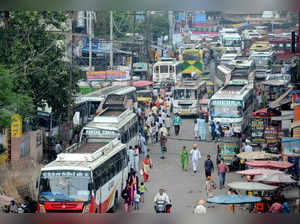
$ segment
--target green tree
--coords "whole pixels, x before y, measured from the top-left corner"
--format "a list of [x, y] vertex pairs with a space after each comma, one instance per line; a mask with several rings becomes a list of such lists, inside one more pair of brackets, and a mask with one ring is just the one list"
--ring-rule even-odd
[[23, 94], [18, 94], [13, 91], [14, 75], [9, 73], [9, 71], [2, 66], [0, 66], [0, 129], [8, 127], [11, 121], [11, 116], [17, 113], [24, 117], [31, 113], [32, 111], [32, 105], [31, 98]]
[[[55, 118], [66, 118], [67, 107], [70, 97], [69, 91], [70, 71], [68, 64], [64, 59], [66, 52], [65, 43], [65, 35], [63, 34], [68, 17], [65, 12], [39, 11], [10, 11], [5, 22], [6, 26], [0, 28], [0, 33], [1, 37], [0, 44], [0, 64], [4, 64], [17, 75], [14, 81], [14, 91], [17, 93], [24, 93], [31, 97], [35, 109], [33, 114], [36, 114], [37, 108], [43, 106], [45, 102], [51, 107]], [[76, 84], [81, 74], [76, 70], [72, 68], [72, 84], [71, 89], [73, 94], [77, 89]]]

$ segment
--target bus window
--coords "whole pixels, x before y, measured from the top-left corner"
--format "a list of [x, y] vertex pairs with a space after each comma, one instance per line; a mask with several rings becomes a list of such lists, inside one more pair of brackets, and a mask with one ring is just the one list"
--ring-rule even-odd
[[159, 73], [159, 66], [155, 66], [154, 70], [155, 70], [156, 73]]
[[166, 73], [170, 72], [167, 70], [169, 70], [168, 66], [169, 67], [168, 65], [160, 65], [160, 73]]

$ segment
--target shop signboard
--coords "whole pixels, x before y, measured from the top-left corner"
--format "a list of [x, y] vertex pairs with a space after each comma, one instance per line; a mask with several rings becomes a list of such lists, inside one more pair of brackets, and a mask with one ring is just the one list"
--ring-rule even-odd
[[265, 124], [265, 119], [263, 118], [253, 118], [251, 121], [251, 132], [252, 142], [255, 143], [261, 143], [265, 142], [264, 134]]
[[293, 157], [300, 157], [300, 139], [296, 138], [293, 138], [287, 137], [282, 139], [282, 154], [286, 156]]
[[299, 127], [295, 127], [293, 130], [293, 137], [296, 138], [300, 139], [300, 125]]
[[278, 142], [278, 132], [276, 128], [271, 126], [267, 127], [266, 126], [264, 133], [264, 135], [266, 143], [271, 144], [269, 143], [274, 143]]

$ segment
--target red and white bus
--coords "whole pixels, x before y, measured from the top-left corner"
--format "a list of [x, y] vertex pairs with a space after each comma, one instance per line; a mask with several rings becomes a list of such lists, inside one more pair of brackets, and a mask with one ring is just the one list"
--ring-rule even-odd
[[[109, 142], [96, 142], [94, 138], [92, 142], [88, 142], [76, 148], [70, 149], [69, 153], [63, 153], [59, 154], [56, 160], [50, 163], [41, 169], [40, 178], [38, 184], [38, 213], [104, 213], [117, 208], [118, 203], [122, 190], [125, 186], [128, 175], [128, 169], [126, 145], [121, 144], [119, 140], [115, 139]], [[93, 151], [96, 147], [99, 150]]]

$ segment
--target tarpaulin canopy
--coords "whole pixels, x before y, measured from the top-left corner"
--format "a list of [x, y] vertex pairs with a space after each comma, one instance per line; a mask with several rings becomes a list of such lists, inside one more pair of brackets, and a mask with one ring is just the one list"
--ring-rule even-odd
[[273, 174], [268, 174], [257, 176], [253, 179], [253, 181], [269, 183], [287, 183], [285, 184], [291, 183], [295, 183], [296, 181], [292, 179], [289, 175], [282, 173], [277, 173]]
[[293, 166], [293, 164], [288, 162], [282, 161], [277, 161], [257, 160], [253, 160], [255, 161], [250, 161], [246, 162], [247, 165], [253, 167], [259, 167], [270, 168], [285, 169], [289, 168]]
[[277, 154], [273, 154], [264, 152], [264, 151], [259, 152], [253, 151], [255, 152], [243, 152], [238, 154], [237, 156], [242, 159], [252, 160], [259, 159], [266, 159], [277, 158], [281, 156], [282, 155]]
[[281, 114], [281, 112], [280, 111], [268, 108], [263, 108], [265, 109], [262, 109], [252, 113], [253, 116], [258, 117], [265, 117], [280, 116]]
[[243, 195], [221, 195], [219, 196], [213, 197], [208, 199], [207, 201], [208, 203], [225, 204], [238, 204], [253, 203], [260, 202], [262, 198], [258, 197]]
[[277, 186], [273, 186], [265, 184], [254, 182], [231, 182], [233, 183], [229, 183], [228, 186], [233, 189], [239, 190], [252, 191], [273, 191], [277, 189], [278, 188]]
[[145, 80], [139, 80], [141, 81], [137, 81], [133, 82], [133, 86], [137, 88], [140, 87], [145, 87], [153, 85], [154, 82]]
[[251, 169], [239, 171], [235, 172], [242, 175], [248, 175], [252, 176], [257, 175], [272, 174], [277, 173], [284, 173], [284, 172], [277, 170], [272, 169], [258, 168], [253, 168], [255, 169]]

